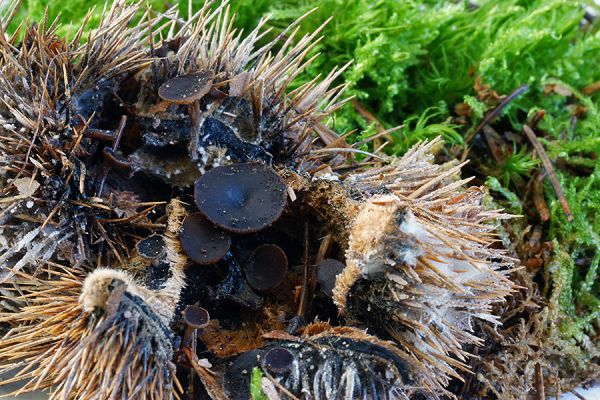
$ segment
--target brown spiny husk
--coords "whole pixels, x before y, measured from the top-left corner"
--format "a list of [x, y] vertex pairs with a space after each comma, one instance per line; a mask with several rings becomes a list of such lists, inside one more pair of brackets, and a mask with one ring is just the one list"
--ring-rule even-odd
[[170, 203], [164, 262], [170, 265], [171, 275], [159, 290], [151, 290], [141, 285], [128, 272], [102, 268], [96, 269], [86, 277], [85, 270], [56, 265], [49, 271], [50, 279], [39, 278], [19, 271], [17, 276], [21, 294], [15, 298], [15, 302], [24, 304], [17, 313], [4, 312], [0, 321], [8, 323], [12, 327], [5, 336], [0, 347], [0, 373], [16, 372], [15, 377], [8, 381], [26, 381], [18, 393], [39, 389], [53, 389], [51, 398], [110, 398], [119, 397], [157, 399], [173, 398], [177, 392], [173, 359], [175, 337], [169, 326], [183, 285], [183, 268], [186, 261], [174, 236], [179, 229], [184, 212], [176, 199]]
[[423, 385], [432, 393], [440, 393], [448, 384], [451, 376], [461, 379], [458, 370], [468, 371], [466, 346], [479, 345], [483, 342], [473, 334], [473, 324], [476, 319], [500, 323], [492, 311], [493, 304], [503, 301], [514, 286], [507, 276], [514, 261], [501, 249], [496, 248], [495, 222], [508, 216], [496, 211], [488, 211], [482, 204], [484, 193], [482, 188], [463, 188], [469, 180], [458, 180], [461, 165], [444, 168], [432, 163], [428, 151], [435, 142], [413, 148], [393, 165], [348, 178], [347, 183], [368, 192], [377, 188], [387, 190], [387, 194], [376, 194], [367, 198], [353, 222], [346, 256], [347, 268], [338, 276], [334, 290], [334, 300], [342, 312], [355, 323], [367, 325], [378, 334], [390, 338], [419, 361]]
[[176, 366], [171, 362], [173, 335], [163, 323], [149, 312], [141, 299], [127, 291], [113, 291], [107, 301], [108, 310], [100, 314], [84, 310], [79, 300], [83, 279], [81, 272], [65, 268], [65, 272], [53, 272], [56, 279], [46, 280], [19, 273], [23, 301], [29, 303], [16, 314], [3, 313], [2, 320], [16, 325], [4, 337], [0, 349], [1, 373], [18, 372], [10, 381], [24, 381], [23, 387], [14, 394], [40, 389], [53, 389], [51, 398], [110, 398], [114, 396], [126, 396], [130, 398], [162, 399], [172, 398], [175, 391], [173, 380]]

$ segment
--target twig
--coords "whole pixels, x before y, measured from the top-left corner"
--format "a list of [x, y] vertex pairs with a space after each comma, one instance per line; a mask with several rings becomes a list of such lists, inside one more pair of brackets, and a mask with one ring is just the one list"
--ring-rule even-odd
[[528, 126], [524, 124], [523, 130], [526, 135], [538, 154], [542, 162], [557, 196], [563, 210], [569, 222], [574, 221], [567, 201], [550, 160], [542, 145], [537, 138], [533, 130]]
[[309, 281], [310, 271], [309, 254], [308, 227], [308, 223], [309, 222], [305, 221], [304, 226], [304, 253], [303, 258], [304, 266], [303, 273], [302, 288], [298, 310], [297, 315], [303, 318], [305, 317], [308, 303], [309, 291]]
[[545, 392], [544, 379], [541, 366], [538, 362], [535, 366], [535, 378], [536, 396], [536, 400], [545, 400], [546, 398]]
[[315, 264], [318, 264], [326, 258], [327, 254], [332, 246], [334, 242], [332, 234], [327, 234], [322, 240], [315, 260]]
[[280, 390], [287, 396], [292, 400], [301, 400], [293, 394], [282, 385], [271, 375], [267, 372], [263, 371], [265, 375], [266, 378], [270, 381]]
[[384, 161], [385, 161], [385, 159], [372, 153], [371, 153], [357, 149], [351, 148], [322, 148], [312, 151], [311, 150], [311, 154], [332, 153], [341, 153], [345, 152], [362, 154], [374, 158]]
[[597, 81], [593, 83], [584, 87], [581, 91], [583, 94], [589, 96], [600, 90], [600, 81]]
[[541, 221], [544, 222], [548, 221], [550, 217], [550, 213], [544, 198], [543, 194], [543, 190], [542, 183], [545, 176], [542, 174], [537, 174], [533, 181], [533, 198], [534, 204], [539, 213]]
[[500, 164], [504, 161], [501, 156], [500, 157], [501, 152], [494, 138], [497, 134], [495, 130], [489, 126], [485, 125], [483, 128], [484, 137], [491, 153], [497, 163]]
[[376, 142], [376, 147], [380, 146], [379, 141], [380, 137], [385, 137], [388, 141], [392, 142], [394, 141], [390, 134], [393, 132], [403, 128], [405, 126], [402, 125], [388, 129], [386, 129], [376, 116], [369, 111], [354, 97], [351, 102], [356, 111], [366, 120], [370, 123], [375, 123], [378, 133], [360, 142], [354, 144], [353, 146], [359, 146], [365, 143], [375, 140]]
[[366, 120], [370, 123], [374, 123], [376, 124], [379, 131], [384, 131], [385, 129], [382, 123], [369, 111], [355, 98], [353, 98], [351, 102], [353, 106], [359, 114], [360, 115]]
[[535, 129], [540, 121], [542, 120], [545, 115], [545, 110], [539, 110], [532, 118], [530, 124], [529, 124], [532, 129]]
[[579, 399], [582, 400], [587, 400], [586, 398], [574, 390], [573, 389], [568, 391], [571, 393]]
[[121, 140], [122, 136], [127, 120], [127, 116], [123, 115], [121, 118], [112, 148], [113, 152], [117, 151], [119, 145]]
[[[501, 111], [512, 101], [517, 97], [529, 89], [529, 84], [524, 84], [516, 89], [509, 95], [494, 109], [487, 114], [485, 116], [482, 120], [473, 130], [469, 132], [465, 138], [465, 144], [470, 143], [484, 126], [490, 123], [494, 118], [498, 116]], [[465, 153], [463, 153], [463, 159], [466, 159], [466, 153], [467, 155], [469, 150], [465, 149]]]
[[[127, 115], [122, 115], [115, 138], [113, 144], [112, 149], [112, 153], [116, 152], [121, 140], [124, 129], [127, 121]], [[103, 174], [100, 183], [98, 191], [97, 197], [101, 197], [104, 185], [108, 175], [110, 168], [111, 167], [105, 166]]]

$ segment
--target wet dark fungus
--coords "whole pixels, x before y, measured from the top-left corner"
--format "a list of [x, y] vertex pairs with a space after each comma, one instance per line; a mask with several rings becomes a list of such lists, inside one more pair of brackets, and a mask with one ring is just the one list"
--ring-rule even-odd
[[328, 297], [332, 297], [337, 275], [341, 273], [345, 267], [344, 264], [334, 259], [323, 259], [317, 266], [317, 278], [322, 290]]
[[274, 348], [268, 351], [264, 357], [264, 361], [263, 365], [269, 370], [273, 372], [278, 373], [288, 370], [291, 366], [294, 360], [294, 355], [288, 350], [279, 346], [278, 348]]
[[252, 233], [268, 227], [279, 218], [286, 204], [286, 186], [274, 170], [269, 166], [257, 163], [240, 163], [227, 166], [222, 166], [214, 168], [205, 173], [195, 184], [195, 199], [200, 212], [206, 216], [210, 221], [224, 230], [236, 233]]
[[178, 104], [190, 104], [198, 100], [208, 93], [210, 90], [214, 76], [214, 71], [202, 71], [195, 73], [176, 77], [169, 80], [159, 87], [158, 94], [164, 100]]
[[193, 305], [188, 305], [183, 312], [182, 316], [187, 326], [192, 327], [197, 329], [206, 327], [210, 321], [210, 317], [208, 311], [201, 307]]
[[231, 246], [231, 239], [229, 235], [215, 227], [199, 213], [195, 213], [186, 217], [182, 225], [180, 233], [180, 242], [183, 249], [188, 256], [194, 261], [199, 264], [211, 264], [216, 262], [223, 258]]
[[166, 251], [166, 246], [165, 241], [163, 236], [157, 234], [153, 234], [145, 239], [140, 240], [137, 244], [137, 250], [139, 255], [144, 258], [150, 260], [156, 260], [162, 258]]
[[218, 285], [216, 293], [218, 299], [225, 299], [233, 302], [243, 307], [258, 311], [263, 304], [263, 298], [254, 292], [243, 277], [240, 266], [230, 252], [228, 252], [224, 259], [228, 266], [228, 276]]
[[287, 256], [281, 248], [273, 244], [264, 244], [254, 250], [248, 262], [244, 268], [246, 279], [253, 288], [259, 290], [268, 290], [277, 287], [284, 279], [287, 272], [288, 263]]

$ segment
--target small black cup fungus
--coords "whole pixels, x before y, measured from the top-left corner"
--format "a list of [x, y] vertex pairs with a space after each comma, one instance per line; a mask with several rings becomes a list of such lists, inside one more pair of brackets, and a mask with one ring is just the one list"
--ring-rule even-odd
[[285, 206], [287, 193], [285, 185], [275, 171], [269, 166], [257, 163], [240, 163], [231, 165], [213, 168], [200, 177], [195, 186], [195, 200], [200, 211], [206, 218], [219, 227], [230, 232], [243, 234], [256, 232], [269, 226], [279, 218]]
[[333, 259], [325, 259], [318, 263], [317, 268], [317, 279], [321, 287], [321, 290], [329, 297], [333, 297], [333, 289], [335, 285], [337, 275], [341, 273], [345, 267], [344, 264], [337, 260]]
[[290, 369], [291, 365], [294, 360], [294, 355], [288, 350], [281, 347], [277, 347], [270, 350], [265, 354], [264, 359], [264, 366], [272, 372], [276, 373], [280, 373]]
[[255, 289], [260, 290], [268, 290], [277, 287], [283, 280], [287, 272], [288, 262], [285, 252], [279, 247], [273, 244], [265, 244], [256, 248], [253, 252], [247, 264], [244, 269], [247, 282]]
[[153, 234], [139, 241], [137, 244], [137, 251], [140, 256], [148, 260], [157, 260], [163, 257], [166, 251], [166, 244], [164, 239], [161, 235]]
[[196, 73], [175, 77], [166, 82], [159, 87], [158, 94], [163, 100], [178, 104], [190, 104], [200, 99], [210, 91], [214, 77], [214, 71], [202, 71]]
[[187, 326], [197, 329], [206, 327], [210, 320], [210, 316], [207, 310], [201, 307], [193, 305], [188, 305], [184, 310], [182, 314], [184, 320]]
[[212, 264], [222, 259], [228, 251], [231, 245], [231, 239], [229, 235], [215, 227], [199, 213], [195, 213], [187, 216], [183, 222], [180, 233], [180, 242], [183, 249], [188, 256], [194, 261], [199, 264]]

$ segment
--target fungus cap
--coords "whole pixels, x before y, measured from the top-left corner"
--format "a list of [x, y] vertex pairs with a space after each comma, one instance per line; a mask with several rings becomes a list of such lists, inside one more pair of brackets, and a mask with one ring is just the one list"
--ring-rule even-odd
[[161, 258], [166, 252], [166, 245], [164, 237], [158, 234], [153, 234], [139, 241], [136, 246], [139, 255], [144, 258], [150, 260], [155, 260]]
[[277, 287], [283, 280], [287, 272], [288, 262], [286, 254], [279, 246], [272, 244], [265, 244], [256, 248], [253, 252], [247, 264], [244, 269], [247, 282], [255, 289], [260, 290], [268, 290]]
[[290, 368], [294, 360], [294, 355], [288, 350], [282, 347], [277, 347], [270, 350], [265, 354], [264, 359], [264, 364], [267, 368], [273, 372], [278, 373], [284, 372]]
[[188, 305], [185, 309], [182, 314], [184, 320], [187, 325], [194, 328], [203, 328], [207, 326], [210, 320], [210, 316], [207, 310], [201, 307], [193, 305]]
[[345, 265], [339, 261], [334, 259], [325, 259], [318, 263], [317, 268], [317, 279], [321, 286], [321, 290], [329, 297], [333, 297], [333, 289], [335, 285], [336, 281], [336, 277], [345, 269]]
[[158, 92], [159, 97], [166, 101], [178, 104], [190, 104], [198, 100], [208, 93], [211, 89], [214, 76], [214, 71], [201, 71], [196, 73], [174, 77], [160, 86]]
[[231, 239], [229, 235], [215, 227], [199, 213], [195, 213], [187, 216], [183, 222], [180, 233], [180, 239], [181, 245], [186, 254], [194, 261], [199, 264], [212, 264], [222, 259], [230, 248], [231, 244]]
[[240, 163], [226, 166], [220, 166], [210, 170], [200, 177], [195, 185], [195, 200], [200, 211], [206, 218], [219, 227], [227, 231], [235, 233], [251, 233], [256, 232], [269, 226], [279, 218], [285, 206], [287, 193], [285, 185], [275, 171], [269, 166], [257, 163]]

